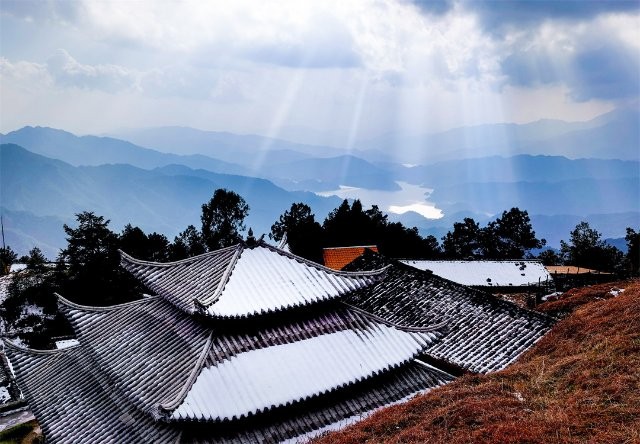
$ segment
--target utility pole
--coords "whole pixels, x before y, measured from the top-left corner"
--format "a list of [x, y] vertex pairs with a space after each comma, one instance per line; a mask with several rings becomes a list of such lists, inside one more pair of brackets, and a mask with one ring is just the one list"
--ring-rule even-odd
[[3, 222], [3, 217], [0, 213], [0, 224], [2, 235], [2, 246], [4, 250], [6, 248], [5, 241], [4, 229]]

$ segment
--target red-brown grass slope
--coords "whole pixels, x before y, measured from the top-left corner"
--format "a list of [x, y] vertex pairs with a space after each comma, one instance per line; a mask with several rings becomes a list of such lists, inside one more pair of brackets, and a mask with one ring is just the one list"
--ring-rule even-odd
[[405, 403], [381, 410], [354, 426], [319, 438], [316, 442], [325, 444], [388, 443], [640, 443], [640, 282], [618, 283], [627, 289], [616, 298], [609, 293], [614, 284], [606, 284], [596, 295], [591, 288], [573, 291], [566, 298], [579, 298], [584, 305], [574, 304], [575, 312], [559, 323], [528, 352], [506, 370], [488, 375], [465, 375], [452, 383]]

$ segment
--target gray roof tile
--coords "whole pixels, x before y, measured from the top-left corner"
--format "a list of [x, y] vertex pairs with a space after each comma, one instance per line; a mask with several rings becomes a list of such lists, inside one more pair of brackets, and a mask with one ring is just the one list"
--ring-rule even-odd
[[[385, 279], [371, 287], [350, 293], [345, 299], [348, 303], [397, 323], [414, 326], [426, 326], [445, 321], [448, 331], [441, 340], [427, 347], [428, 354], [470, 371], [481, 373], [500, 370], [512, 362], [546, 333], [554, 323], [553, 319], [543, 314], [524, 309], [510, 302], [502, 300], [490, 294], [464, 286], [398, 262], [393, 262], [387, 272]], [[347, 267], [354, 270], [376, 268], [387, 264], [387, 260], [370, 252], [361, 257]]]

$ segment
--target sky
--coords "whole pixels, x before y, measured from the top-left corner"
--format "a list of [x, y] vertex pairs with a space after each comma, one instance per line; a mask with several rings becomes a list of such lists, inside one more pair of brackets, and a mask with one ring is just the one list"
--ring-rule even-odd
[[541, 119], [586, 120], [621, 106], [637, 106], [640, 93], [640, 1], [528, 1], [446, 0], [413, 2], [396, 0], [250, 1], [148, 1], [0, 0], [0, 131], [5, 133], [27, 125], [51, 126], [80, 134], [102, 134], [136, 127], [179, 126], [318, 142], [347, 148], [387, 132], [428, 133], [469, 125], [503, 122], [525, 123]]

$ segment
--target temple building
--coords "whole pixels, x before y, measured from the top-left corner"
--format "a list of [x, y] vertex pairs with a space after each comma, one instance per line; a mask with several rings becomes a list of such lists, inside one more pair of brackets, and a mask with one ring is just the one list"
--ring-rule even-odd
[[256, 246], [238, 245], [169, 264], [140, 261], [122, 253], [122, 265], [156, 294], [133, 302], [107, 307], [79, 306], [59, 296], [59, 306], [74, 328], [79, 344], [56, 350], [41, 351], [21, 348], [6, 341], [7, 352], [15, 369], [17, 382], [49, 442], [277, 442], [292, 440], [352, 422], [370, 412], [450, 382], [460, 372], [487, 372], [502, 369], [537, 341], [552, 326], [552, 319], [497, 299], [492, 296], [395, 262], [390, 263], [369, 251], [350, 265], [354, 271], [335, 271], [260, 242]]

